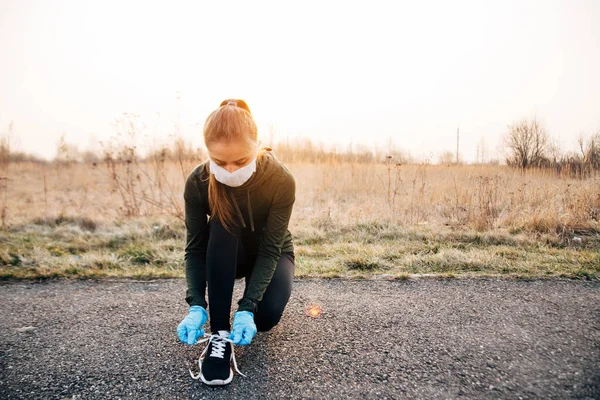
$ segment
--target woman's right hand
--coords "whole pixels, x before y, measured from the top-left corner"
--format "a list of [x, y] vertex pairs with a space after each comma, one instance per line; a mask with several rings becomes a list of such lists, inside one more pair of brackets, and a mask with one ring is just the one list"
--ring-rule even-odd
[[205, 308], [201, 306], [195, 305], [190, 307], [189, 313], [180, 323], [177, 328], [177, 333], [180, 341], [189, 345], [195, 344], [198, 338], [202, 338], [204, 335], [204, 329], [200, 329], [206, 322], [208, 318], [208, 314]]

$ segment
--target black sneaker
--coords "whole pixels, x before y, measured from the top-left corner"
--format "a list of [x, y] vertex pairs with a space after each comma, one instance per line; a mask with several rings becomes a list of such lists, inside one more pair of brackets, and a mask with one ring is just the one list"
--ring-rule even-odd
[[211, 334], [210, 337], [199, 342], [208, 341], [208, 345], [202, 353], [198, 361], [200, 369], [199, 373], [195, 375], [190, 371], [192, 378], [196, 379], [200, 378], [206, 385], [225, 385], [231, 382], [233, 376], [233, 372], [230, 366], [230, 361], [233, 360], [236, 371], [244, 376], [238, 369], [234, 354], [232, 341], [228, 339], [230, 331], [221, 330], [216, 333]]

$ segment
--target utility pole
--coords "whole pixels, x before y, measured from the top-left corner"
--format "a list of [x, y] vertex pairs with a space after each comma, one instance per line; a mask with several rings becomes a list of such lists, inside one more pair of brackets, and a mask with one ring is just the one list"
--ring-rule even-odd
[[456, 154], [456, 163], [458, 166], [459, 162], [459, 127], [457, 127], [457, 131]]

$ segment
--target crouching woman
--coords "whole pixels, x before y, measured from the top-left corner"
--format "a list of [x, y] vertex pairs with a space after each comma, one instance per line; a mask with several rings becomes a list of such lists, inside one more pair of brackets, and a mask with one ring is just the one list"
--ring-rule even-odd
[[[278, 159], [270, 148], [261, 147], [257, 139], [257, 127], [246, 103], [242, 100], [226, 100], [206, 118], [203, 133], [209, 158], [194, 169], [188, 177], [184, 190], [186, 235], [185, 258], [187, 288], [185, 300], [190, 307], [188, 314], [178, 326], [177, 331], [180, 341], [189, 345], [205, 341], [207, 345], [199, 359], [200, 372], [192, 377], [210, 385], [224, 385], [230, 383], [233, 377], [230, 361], [238, 372], [232, 345], [249, 345], [258, 331], [268, 331], [278, 323], [291, 294], [295, 267], [294, 246], [288, 226], [295, 200], [295, 179], [285, 165]], [[245, 288], [230, 326], [230, 318], [234, 280], [245, 278]], [[210, 315], [210, 335], [205, 335], [203, 327]], [[208, 303], [205, 297], [208, 288]]]

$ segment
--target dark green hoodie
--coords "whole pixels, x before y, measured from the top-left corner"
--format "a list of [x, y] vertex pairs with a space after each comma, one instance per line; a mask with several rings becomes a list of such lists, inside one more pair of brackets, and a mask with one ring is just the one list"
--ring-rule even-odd
[[[271, 280], [281, 253], [294, 251], [293, 241], [288, 226], [295, 200], [295, 179], [285, 165], [277, 159], [271, 148], [264, 147], [263, 159], [257, 165], [257, 171], [242, 185], [235, 188], [224, 185], [233, 201], [239, 224], [242, 228], [242, 242], [248, 254], [257, 256], [245, 296], [238, 301], [239, 306], [238, 311], [249, 311], [256, 313], [257, 305], [261, 300], [266, 289]], [[211, 214], [208, 199], [209, 158], [193, 170], [187, 179], [184, 192], [185, 208], [186, 243], [185, 250], [186, 278], [187, 283], [186, 300], [189, 305], [200, 305], [207, 308], [205, 297], [206, 281], [206, 254], [208, 239], [206, 232], [208, 218]]]

